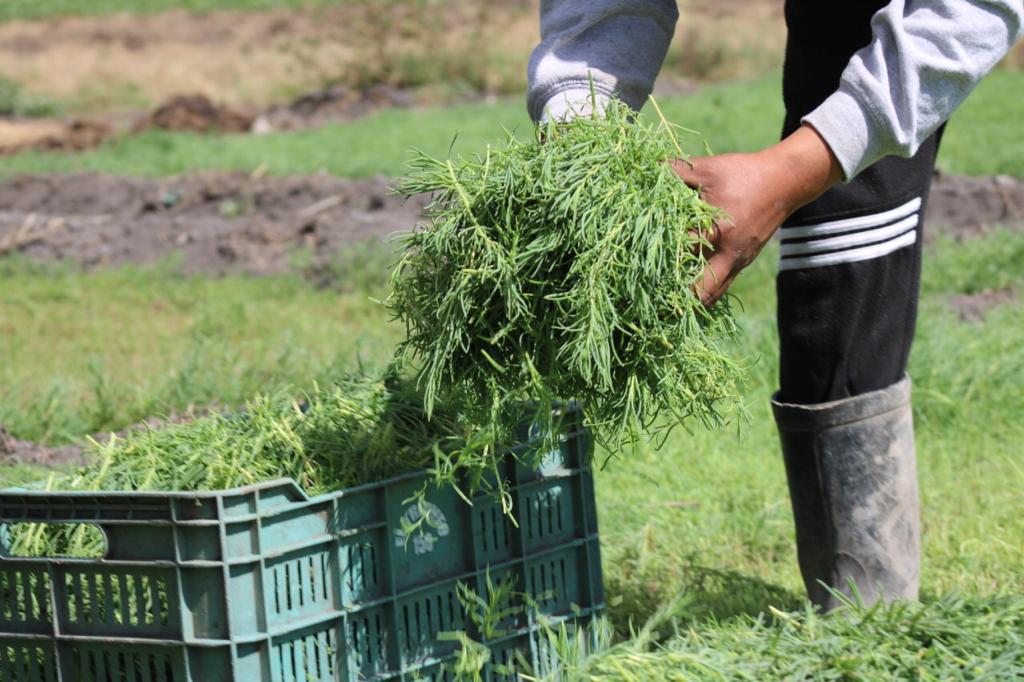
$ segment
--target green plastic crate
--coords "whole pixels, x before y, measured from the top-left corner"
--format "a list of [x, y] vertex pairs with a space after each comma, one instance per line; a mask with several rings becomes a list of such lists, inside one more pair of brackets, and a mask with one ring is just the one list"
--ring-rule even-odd
[[481, 641], [455, 592], [460, 581], [486, 596], [486, 581], [511, 580], [520, 601], [527, 594], [535, 604], [509, 619], [500, 638], [485, 642], [493, 654], [486, 678], [503, 680], [517, 650], [537, 671], [546, 669], [544, 638], [539, 636], [538, 613], [555, 620], [592, 615], [604, 606], [588, 434], [575, 426], [534, 471], [508, 456], [502, 474], [512, 485], [518, 527], [510, 522], [492, 497], [478, 497], [470, 507], [452, 490], [431, 487], [427, 495], [430, 524], [406, 539], [401, 519], [416, 521], [423, 509], [405, 502], [425, 481], [419, 473], [310, 498], [291, 479], [209, 493], [56, 493], [16, 490], [0, 491], [0, 531], [18, 522], [90, 523], [104, 533], [108, 549], [102, 559], [23, 558], [10, 556], [0, 540], [0, 682], [72, 681], [77, 682], [315, 682], [368, 679], [453, 679], [445, 665], [460, 646], [439, 633], [462, 630]]

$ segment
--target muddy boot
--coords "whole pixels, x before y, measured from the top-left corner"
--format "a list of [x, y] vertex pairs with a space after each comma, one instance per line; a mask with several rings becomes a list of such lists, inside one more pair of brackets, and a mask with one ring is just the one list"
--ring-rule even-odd
[[796, 525], [799, 564], [810, 600], [827, 611], [842, 605], [821, 583], [850, 596], [849, 581], [853, 581], [864, 604], [901, 598], [917, 599], [919, 582], [919, 511], [909, 376], [884, 389], [846, 399], [814, 405], [785, 404], [772, 400], [780, 435]]

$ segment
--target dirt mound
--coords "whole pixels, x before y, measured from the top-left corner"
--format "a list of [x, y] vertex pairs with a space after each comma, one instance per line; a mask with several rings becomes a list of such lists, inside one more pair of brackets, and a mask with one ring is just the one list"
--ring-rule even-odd
[[227, 273], [272, 274], [290, 269], [297, 249], [308, 251], [307, 267], [315, 268], [328, 264], [344, 245], [412, 228], [420, 216], [424, 201], [406, 201], [389, 193], [386, 179], [348, 180], [323, 175], [285, 178], [255, 177], [240, 173], [210, 173], [166, 179], [149, 179], [90, 174], [59, 176], [24, 176], [0, 183], [0, 255], [16, 252], [47, 261], [71, 261], [89, 268], [135, 263], [151, 263], [180, 252], [182, 270], [187, 273]]
[[302, 96], [287, 104], [274, 106], [254, 116], [223, 106], [200, 94], [174, 96], [147, 114], [135, 117], [135, 122], [129, 126], [111, 120], [110, 124], [84, 120], [63, 121], [54, 119], [0, 119], [0, 156], [31, 150], [72, 152], [94, 148], [118, 132], [136, 134], [152, 129], [185, 132], [210, 133], [263, 133], [298, 130], [323, 126], [330, 123], [347, 122], [385, 108], [413, 106], [416, 97], [411, 90], [382, 85], [359, 89], [337, 86]]
[[74, 120], [67, 122], [50, 119], [25, 119], [23, 120], [0, 120], [0, 155], [14, 154], [33, 149], [49, 151], [79, 151], [95, 147], [113, 134], [112, 128], [104, 124], [85, 120]]
[[134, 127], [133, 132], [154, 128], [172, 131], [235, 133], [249, 132], [253, 118], [226, 107], [217, 105], [203, 94], [175, 96], [159, 106]]
[[369, 88], [357, 89], [339, 85], [302, 96], [287, 105], [274, 106], [257, 116], [252, 126], [252, 132], [259, 133], [293, 130], [322, 126], [330, 123], [350, 121], [384, 108], [410, 106], [416, 101], [412, 91], [381, 84]]
[[933, 182], [927, 207], [925, 233], [926, 239], [938, 234], [951, 234], [959, 239], [983, 233], [998, 225], [1011, 225], [1024, 221], [1024, 182], [1015, 178], [1003, 175], [978, 177], [949, 175], [938, 173]]

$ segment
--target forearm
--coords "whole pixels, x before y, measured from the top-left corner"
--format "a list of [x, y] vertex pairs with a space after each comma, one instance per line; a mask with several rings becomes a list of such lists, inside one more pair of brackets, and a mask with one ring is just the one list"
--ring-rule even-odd
[[1021, 37], [1024, 20], [1023, 0], [894, 0], [872, 18], [873, 41], [855, 54], [844, 71], [838, 91], [802, 120], [815, 128], [827, 142], [849, 180], [880, 158], [889, 155], [910, 156], [954, 111], [983, 77]]
[[528, 110], [534, 121], [542, 120], [546, 110], [556, 117], [588, 108], [592, 92], [598, 103], [616, 95], [635, 109], [641, 108], [651, 91], [672, 37], [678, 13], [674, 0], [541, 0], [541, 41], [532, 54], [529, 65]]

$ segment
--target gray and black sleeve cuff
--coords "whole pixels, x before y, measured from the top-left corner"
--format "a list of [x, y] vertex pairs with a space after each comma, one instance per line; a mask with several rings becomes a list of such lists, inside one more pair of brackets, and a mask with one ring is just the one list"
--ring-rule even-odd
[[884, 145], [876, 123], [859, 99], [845, 83], [817, 108], [802, 119], [803, 123], [809, 124], [819, 133], [829, 146], [843, 170], [845, 180], [850, 181], [863, 170], [883, 156]]

